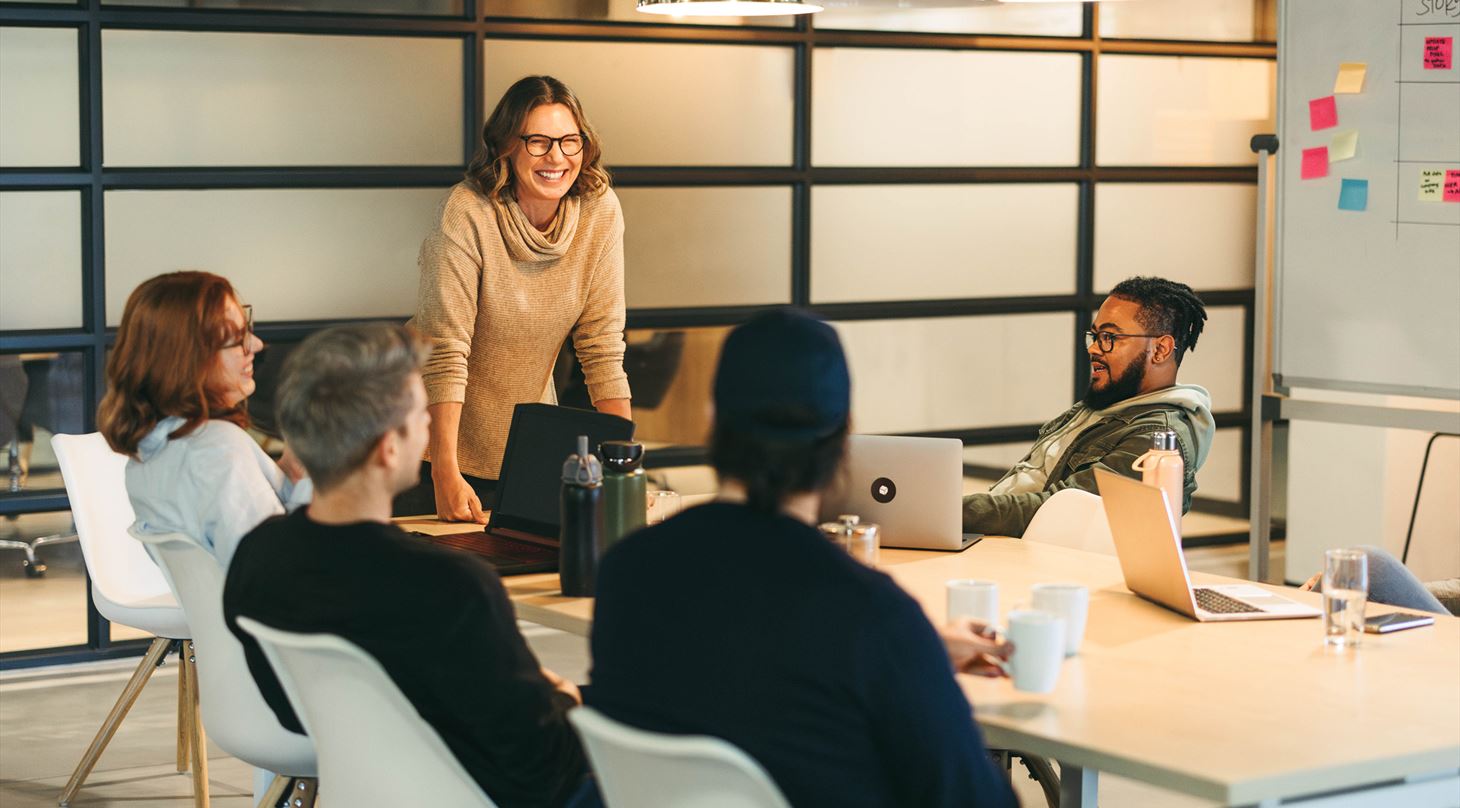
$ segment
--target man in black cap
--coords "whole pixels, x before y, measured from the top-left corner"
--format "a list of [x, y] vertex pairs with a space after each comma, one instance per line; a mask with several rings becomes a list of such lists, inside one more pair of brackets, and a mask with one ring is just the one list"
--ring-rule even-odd
[[916, 602], [885, 575], [861, 564], [815, 530], [819, 499], [841, 462], [848, 425], [851, 381], [837, 334], [826, 323], [785, 308], [760, 315], [729, 334], [714, 383], [715, 422], [710, 455], [720, 479], [719, 498], [633, 535], [613, 548], [600, 567], [592, 642], [593, 664], [587, 703], [621, 722], [656, 732], [717, 735], [757, 759], [795, 806], [1015, 806], [1010, 785], [992, 763], [953, 670], [986, 674], [992, 667], [984, 653], [1008, 655], [964, 626], [946, 629], [943, 642]]

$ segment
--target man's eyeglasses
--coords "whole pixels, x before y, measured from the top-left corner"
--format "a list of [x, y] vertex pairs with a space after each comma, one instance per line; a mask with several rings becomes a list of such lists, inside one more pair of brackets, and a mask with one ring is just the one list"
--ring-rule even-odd
[[1156, 338], [1167, 335], [1161, 334], [1129, 334], [1106, 331], [1085, 331], [1085, 345], [1087, 349], [1098, 341], [1101, 351], [1107, 353], [1114, 350], [1117, 339], [1137, 337]]
[[221, 346], [219, 350], [226, 350], [237, 347], [244, 347], [246, 352], [251, 344], [254, 323], [252, 306], [244, 303], [241, 307], [244, 320], [244, 325], [241, 332], [233, 339]]
[[544, 156], [548, 154], [556, 142], [564, 156], [573, 156], [578, 154], [583, 150], [585, 141], [581, 135], [577, 134], [566, 135], [558, 138], [552, 138], [545, 135], [533, 135], [519, 136], [524, 143], [529, 156]]

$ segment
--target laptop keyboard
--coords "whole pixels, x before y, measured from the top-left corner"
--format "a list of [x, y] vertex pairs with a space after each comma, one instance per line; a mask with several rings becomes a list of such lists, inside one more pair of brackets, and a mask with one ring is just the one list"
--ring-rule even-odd
[[1207, 612], [1217, 614], [1230, 614], [1257, 613], [1263, 611], [1243, 601], [1210, 589], [1202, 588], [1197, 588], [1193, 590], [1198, 607]]
[[513, 564], [530, 564], [557, 563], [557, 550], [529, 542], [496, 536], [479, 531], [470, 531], [461, 533], [441, 535], [417, 534], [433, 544], [469, 552], [483, 557], [499, 566], [505, 566], [504, 561]]

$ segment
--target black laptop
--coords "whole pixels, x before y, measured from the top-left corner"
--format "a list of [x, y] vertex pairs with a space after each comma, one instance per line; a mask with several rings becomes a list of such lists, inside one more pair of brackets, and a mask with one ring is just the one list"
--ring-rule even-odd
[[590, 446], [596, 447], [603, 441], [633, 439], [635, 427], [633, 421], [594, 411], [534, 403], [517, 404], [511, 422], [493, 508], [485, 532], [474, 531], [426, 537], [430, 542], [478, 554], [492, 564], [501, 576], [555, 571], [558, 567], [561, 477], [564, 460], [576, 451], [578, 435], [588, 435]]

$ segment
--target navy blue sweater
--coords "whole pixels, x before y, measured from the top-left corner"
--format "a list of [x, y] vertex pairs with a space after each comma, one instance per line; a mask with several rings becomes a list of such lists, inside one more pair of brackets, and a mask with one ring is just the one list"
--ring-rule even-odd
[[719, 736], [738, 746], [763, 765], [793, 805], [850, 808], [861, 806], [1016, 806], [1010, 786], [988, 756], [968, 703], [955, 681], [943, 644], [917, 604], [886, 575], [861, 565], [810, 527], [786, 516], [760, 514], [740, 505], [713, 502], [630, 536], [607, 555], [600, 568], [592, 643], [593, 667], [588, 702], [619, 721], [654, 731]]

